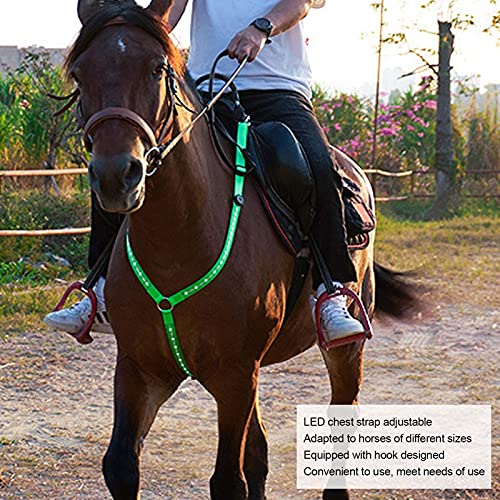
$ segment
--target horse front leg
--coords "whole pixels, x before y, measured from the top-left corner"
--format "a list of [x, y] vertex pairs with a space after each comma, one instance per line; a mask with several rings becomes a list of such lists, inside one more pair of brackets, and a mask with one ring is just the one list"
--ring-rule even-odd
[[[364, 342], [356, 342], [348, 345], [333, 348], [326, 352], [321, 350], [329, 375], [332, 393], [331, 401], [330, 405], [350, 405], [357, 404], [362, 377], [362, 354]], [[323, 491], [323, 500], [349, 500], [349, 491], [345, 489], [329, 489]]]
[[140, 482], [140, 475], [139, 462], [144, 440], [162, 403], [174, 393], [180, 382], [174, 382], [168, 387], [144, 372], [129, 358], [124, 357], [118, 360], [115, 376], [115, 393], [114, 398], [115, 412], [114, 423], [111, 441], [103, 460], [103, 472], [106, 484], [114, 500], [135, 500], [139, 498]]
[[257, 390], [258, 368], [254, 368], [251, 372], [241, 370], [237, 373], [232, 372], [219, 374], [216, 380], [212, 380], [204, 386], [214, 397], [217, 403], [218, 413], [218, 427], [219, 435], [217, 456], [215, 470], [210, 480], [210, 490], [211, 498], [215, 500], [246, 500], [248, 496], [248, 489], [243, 470], [245, 447], [251, 417], [255, 407]]
[[258, 397], [252, 413], [245, 447], [244, 470], [245, 478], [248, 484], [248, 496], [249, 500], [265, 500], [265, 484], [268, 472], [268, 444], [267, 433], [260, 416]]

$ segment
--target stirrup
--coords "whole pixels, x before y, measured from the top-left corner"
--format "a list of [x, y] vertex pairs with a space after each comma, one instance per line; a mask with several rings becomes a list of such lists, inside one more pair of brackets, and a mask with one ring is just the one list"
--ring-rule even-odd
[[75, 281], [67, 288], [58, 304], [56, 306], [53, 311], [54, 312], [61, 310], [65, 305], [70, 294], [75, 291], [80, 291], [86, 295], [90, 299], [91, 305], [91, 309], [90, 316], [86, 324], [75, 334], [68, 333], [80, 343], [85, 345], [90, 343], [94, 340], [89, 333], [93, 324], [97, 310], [97, 299], [95, 293], [92, 288], [87, 289], [82, 281]]
[[[320, 347], [325, 350], [365, 339], [371, 339], [373, 336], [372, 326], [365, 308], [361, 300], [355, 292], [346, 287], [340, 287], [330, 294], [326, 291], [321, 294], [316, 301], [314, 312], [318, 339]], [[360, 320], [364, 328], [365, 332], [338, 339], [330, 340], [326, 340], [323, 329], [321, 325], [320, 310], [322, 304], [326, 301], [341, 295], [345, 295], [352, 298], [360, 310], [361, 316]]]

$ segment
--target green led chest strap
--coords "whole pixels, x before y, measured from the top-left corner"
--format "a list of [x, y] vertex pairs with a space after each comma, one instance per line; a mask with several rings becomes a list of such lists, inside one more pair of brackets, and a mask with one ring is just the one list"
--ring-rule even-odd
[[179, 367], [187, 376], [194, 377], [188, 367], [181, 348], [176, 329], [173, 314], [174, 307], [203, 289], [218, 276], [228, 260], [234, 241], [243, 200], [243, 194], [246, 170], [245, 165], [245, 158], [240, 149], [246, 150], [248, 133], [248, 123], [240, 122], [238, 126], [237, 138], [236, 159], [235, 163], [237, 172], [234, 181], [233, 201], [229, 224], [224, 245], [220, 255], [210, 270], [201, 278], [189, 286], [167, 297], [158, 290], [145, 273], [133, 253], [128, 233], [126, 237], [126, 248], [128, 259], [134, 273], [146, 291], [155, 302], [162, 315], [170, 348]]

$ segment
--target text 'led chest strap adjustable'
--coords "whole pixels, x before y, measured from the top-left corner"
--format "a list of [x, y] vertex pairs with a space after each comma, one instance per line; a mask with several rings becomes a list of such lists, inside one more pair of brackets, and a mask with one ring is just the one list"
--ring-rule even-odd
[[232, 208], [224, 246], [216, 262], [206, 274], [194, 283], [168, 297], [163, 295], [155, 286], [144, 271], [133, 253], [128, 232], [126, 236], [126, 248], [128, 259], [134, 273], [143, 287], [156, 304], [162, 315], [167, 336], [172, 353], [181, 371], [190, 377], [194, 378], [185, 360], [177, 333], [173, 313], [175, 306], [192, 296], [204, 288], [218, 276], [227, 262], [233, 245], [238, 223], [239, 217], [243, 203], [243, 194], [246, 171], [245, 155], [241, 152], [246, 150], [249, 125], [247, 121], [238, 123], [236, 155], [235, 163], [236, 169], [233, 193]]

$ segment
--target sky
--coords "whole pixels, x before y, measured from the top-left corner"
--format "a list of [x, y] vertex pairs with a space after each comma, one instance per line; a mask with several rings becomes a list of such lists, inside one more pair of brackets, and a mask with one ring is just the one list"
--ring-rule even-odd
[[[379, 15], [370, 5], [376, 0], [327, 0], [324, 8], [311, 11], [305, 20], [306, 32], [309, 39], [309, 55], [315, 80], [331, 89], [373, 95], [375, 90]], [[77, 0], [0, 0], [0, 45], [67, 47], [74, 39], [80, 27], [76, 12]], [[497, 37], [483, 35], [479, 29], [472, 29], [465, 32], [457, 32], [453, 57], [454, 78], [477, 75], [475, 82], [479, 85], [490, 83], [500, 83], [500, 45]], [[436, 10], [420, 8], [421, 0], [385, 0], [386, 31], [401, 31], [401, 26], [411, 24], [414, 19], [428, 31], [437, 31]], [[404, 55], [408, 48], [384, 46], [382, 56], [382, 90], [388, 92], [397, 86], [403, 89], [416, 80], [411, 78], [399, 79], [400, 74], [408, 73], [422, 64], [415, 55]], [[485, 23], [494, 9], [487, 0], [455, 0], [459, 8], [461, 1], [469, 13], [474, 13], [476, 21]], [[421, 33], [414, 29], [407, 32], [411, 34], [411, 42], [413, 47], [432, 47], [437, 45], [437, 37], [428, 33]], [[174, 33], [180, 44], [186, 46], [189, 41], [189, 14], [187, 13]], [[138, 0], [139, 5], [147, 5], [149, 0]]]

